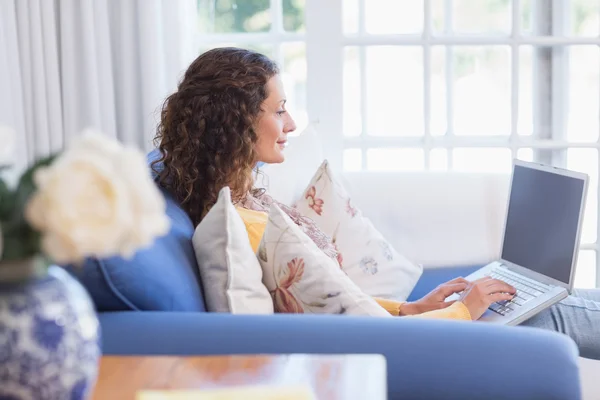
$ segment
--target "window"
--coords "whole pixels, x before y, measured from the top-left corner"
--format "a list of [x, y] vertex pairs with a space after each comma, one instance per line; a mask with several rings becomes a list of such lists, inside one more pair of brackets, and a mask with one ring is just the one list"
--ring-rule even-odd
[[335, 168], [357, 171], [451, 171], [509, 173], [512, 158], [539, 161], [586, 172], [591, 178], [586, 209], [576, 285], [580, 287], [600, 286], [599, 232], [598, 215], [600, 128], [600, 1], [594, 0], [199, 0], [202, 48], [231, 44], [256, 48], [273, 57], [282, 65], [291, 109], [300, 127], [318, 119], [327, 157]]
[[277, 61], [282, 70], [282, 74], [288, 100], [287, 107], [293, 115], [300, 130], [307, 125], [308, 119], [306, 107], [306, 90], [307, 78], [304, 0], [198, 0], [200, 39], [199, 47], [201, 51], [223, 46], [234, 46], [252, 49], [260, 52]]
[[407, 1], [385, 0], [342, 0], [343, 18], [343, 70], [342, 165], [346, 170], [401, 171], [422, 170], [509, 173], [512, 157], [540, 161], [588, 173], [591, 179], [586, 208], [576, 281], [578, 287], [600, 286], [600, 264], [597, 260], [598, 242], [598, 160], [600, 123], [600, 2], [593, 0], [419, 0]]

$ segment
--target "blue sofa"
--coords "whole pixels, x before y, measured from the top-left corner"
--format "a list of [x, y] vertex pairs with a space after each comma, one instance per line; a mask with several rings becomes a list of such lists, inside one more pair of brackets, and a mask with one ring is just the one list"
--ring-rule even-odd
[[[493, 326], [489, 324], [409, 318], [383, 319], [361, 317], [292, 315], [248, 316], [208, 313], [205, 308], [202, 288], [191, 243], [194, 227], [185, 213], [169, 195], [163, 192], [167, 200], [167, 213], [173, 222], [170, 233], [156, 241], [152, 247], [141, 251], [131, 260], [116, 258], [101, 260], [89, 260], [77, 275], [92, 296], [97, 308], [101, 325], [103, 353], [115, 355], [184, 355], [312, 353], [325, 354], [348, 353], [382, 353], [387, 358], [389, 399], [580, 399], [580, 390], [577, 348], [572, 340], [562, 335], [531, 328]], [[441, 282], [469, 273], [473, 267], [426, 270], [410, 299], [419, 298]]]

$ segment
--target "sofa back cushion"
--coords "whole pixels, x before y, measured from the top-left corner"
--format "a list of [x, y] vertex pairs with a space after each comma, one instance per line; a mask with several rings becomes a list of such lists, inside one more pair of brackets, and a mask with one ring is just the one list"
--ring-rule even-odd
[[[138, 310], [171, 311], [206, 311], [196, 260], [191, 240], [194, 233], [193, 223], [171, 195], [161, 189], [167, 204], [166, 212], [171, 222], [171, 228], [168, 234], [157, 239], [151, 247], [141, 250], [132, 258], [113, 257], [105, 259], [88, 259], [82, 270], [72, 269], [89, 292], [99, 311]], [[155, 150], [147, 157], [150, 163], [158, 154]]]

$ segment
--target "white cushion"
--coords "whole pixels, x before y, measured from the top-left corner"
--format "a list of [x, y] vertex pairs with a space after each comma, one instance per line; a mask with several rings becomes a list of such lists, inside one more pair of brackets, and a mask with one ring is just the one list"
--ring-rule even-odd
[[499, 257], [503, 233], [510, 174], [485, 174], [450, 172], [414, 172], [408, 173], [348, 172], [343, 175], [345, 186], [356, 204], [391, 244], [395, 248], [414, 262], [429, 267], [440, 267], [462, 265], [482, 265]]
[[314, 220], [320, 229], [331, 237], [341, 256], [339, 260], [343, 270], [364, 292], [372, 296], [404, 300], [408, 297], [422, 273], [422, 267], [413, 263], [396, 251], [373, 225], [370, 220], [364, 217], [359, 209], [355, 206], [347, 192], [325, 160], [319, 168], [305, 190], [304, 195], [296, 204], [297, 209], [304, 215]]
[[263, 281], [274, 297], [275, 312], [289, 313], [341, 314], [389, 317], [391, 316], [371, 298], [360, 290], [340, 269], [336, 261], [324, 254], [304, 232], [277, 206], [273, 205], [270, 210], [268, 222], [258, 250], [258, 257], [263, 269]]
[[271, 296], [262, 282], [262, 272], [261, 267], [251, 247], [244, 223], [231, 201], [230, 189], [226, 187], [220, 191], [217, 201], [197, 227], [192, 239], [194, 249], [204, 290], [205, 299], [208, 311], [241, 314], [271, 314], [274, 310]]

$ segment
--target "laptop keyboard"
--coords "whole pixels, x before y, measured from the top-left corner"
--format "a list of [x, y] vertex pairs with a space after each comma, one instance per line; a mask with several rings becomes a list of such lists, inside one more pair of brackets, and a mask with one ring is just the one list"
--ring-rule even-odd
[[508, 315], [531, 300], [540, 296], [551, 289], [545, 285], [503, 268], [496, 268], [487, 275], [492, 278], [497, 279], [509, 284], [517, 289], [517, 292], [513, 299], [508, 301], [506, 300], [494, 303], [490, 305], [489, 309], [501, 315]]

